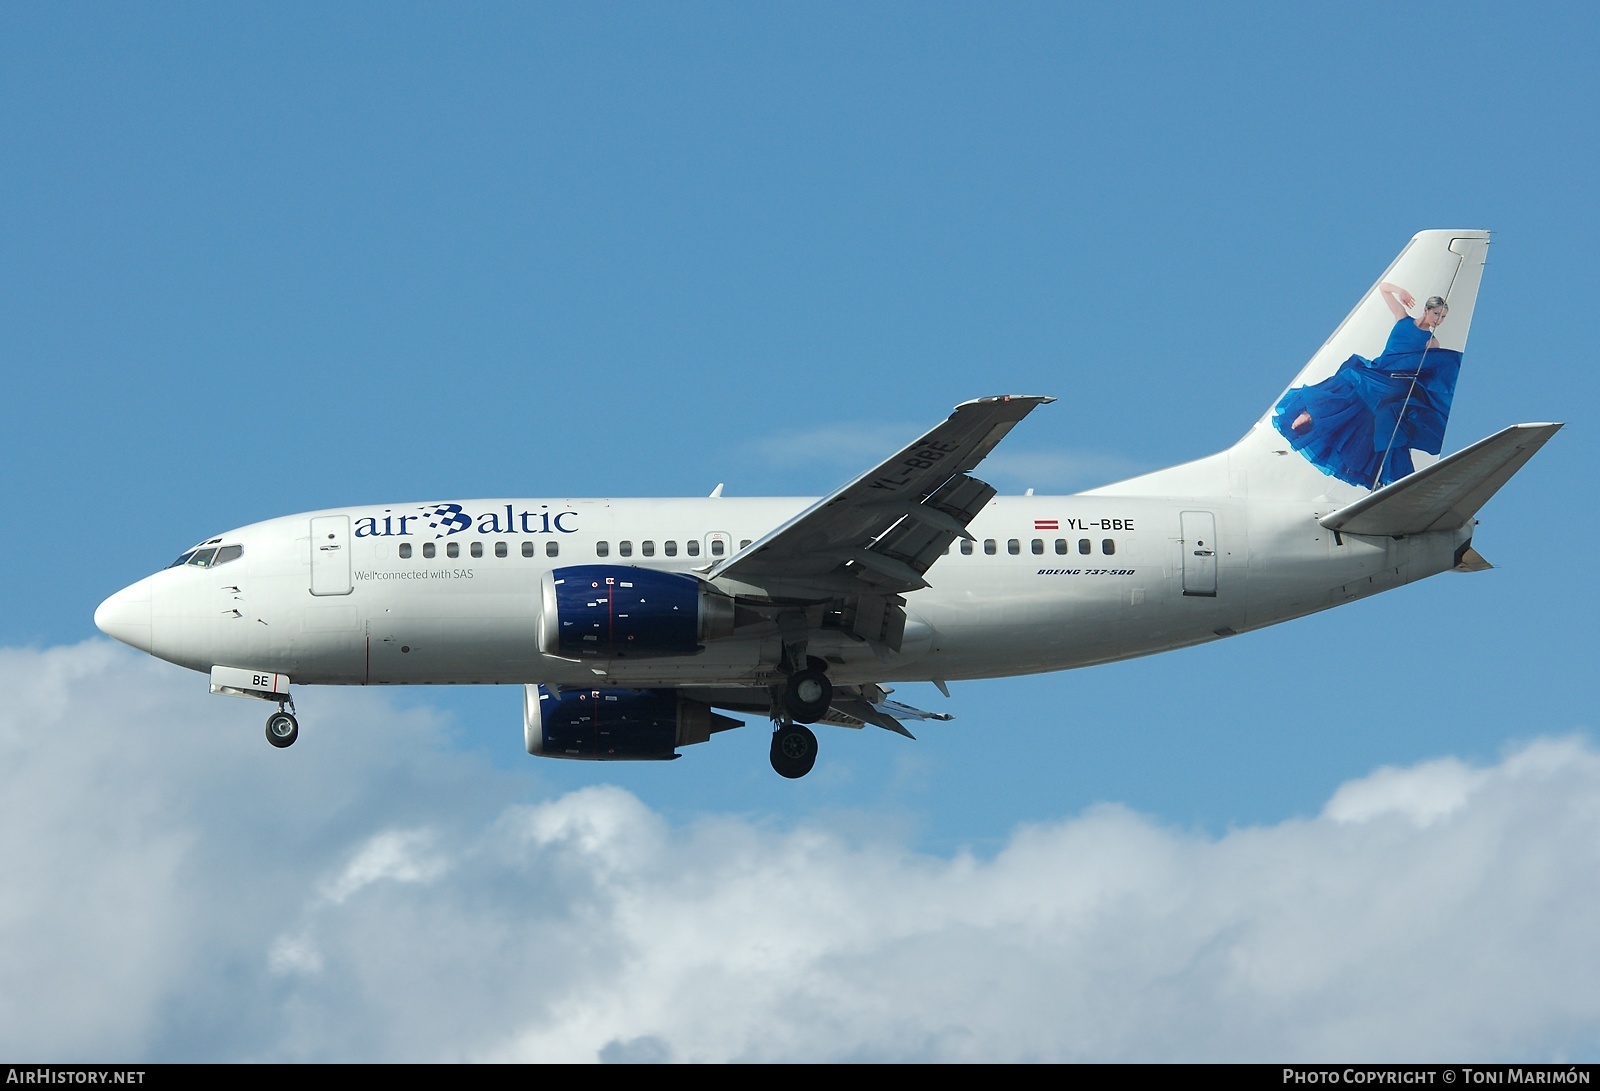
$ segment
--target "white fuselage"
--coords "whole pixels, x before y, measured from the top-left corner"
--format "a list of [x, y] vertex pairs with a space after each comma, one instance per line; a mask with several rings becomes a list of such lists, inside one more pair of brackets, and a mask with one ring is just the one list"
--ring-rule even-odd
[[[237, 558], [211, 568], [187, 564], [165, 569], [120, 592], [101, 609], [110, 633], [161, 658], [203, 672], [220, 665], [279, 672], [302, 684], [419, 684], [488, 683], [632, 686], [766, 686], [779, 676], [782, 640], [774, 623], [752, 616], [693, 656], [578, 661], [542, 653], [538, 636], [544, 573], [567, 566], [604, 564], [689, 573], [735, 552], [812, 504], [804, 498], [716, 499], [507, 500], [335, 509], [254, 523], [210, 541], [241, 548]], [[1317, 523], [1326, 510], [1306, 501], [1095, 496], [995, 497], [968, 527], [975, 542], [958, 542], [925, 574], [929, 587], [906, 595], [907, 628], [898, 652], [825, 627], [810, 634], [809, 653], [826, 659], [835, 683], [981, 678], [1061, 670], [1183, 647], [1290, 619], [1449, 569], [1472, 528], [1395, 538], [1335, 534]]]

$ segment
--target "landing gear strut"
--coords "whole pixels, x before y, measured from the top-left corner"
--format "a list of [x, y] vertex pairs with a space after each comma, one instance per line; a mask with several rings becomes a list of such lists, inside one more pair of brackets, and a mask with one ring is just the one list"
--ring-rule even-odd
[[809, 773], [815, 764], [818, 748], [816, 737], [810, 729], [801, 724], [780, 721], [772, 737], [770, 758], [773, 768], [779, 775], [789, 779], [797, 779]]
[[285, 748], [294, 744], [298, 737], [298, 723], [294, 715], [280, 705], [279, 710], [268, 717], [265, 730], [266, 739], [275, 748]]
[[770, 754], [771, 765], [779, 775], [789, 779], [797, 779], [809, 773], [815, 764], [818, 748], [816, 736], [806, 725], [826, 718], [832, 702], [833, 686], [826, 673], [828, 664], [825, 660], [805, 655], [804, 640], [786, 643], [781, 667], [790, 673], [781, 691], [774, 687], [771, 715], [775, 725]]

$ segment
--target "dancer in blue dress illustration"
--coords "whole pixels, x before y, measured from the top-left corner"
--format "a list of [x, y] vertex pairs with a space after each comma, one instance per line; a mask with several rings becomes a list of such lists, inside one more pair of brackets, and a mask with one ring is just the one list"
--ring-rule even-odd
[[1404, 289], [1384, 281], [1377, 289], [1396, 320], [1382, 353], [1373, 361], [1353, 354], [1328, 378], [1318, 384], [1290, 389], [1274, 409], [1273, 424], [1289, 443], [1320, 470], [1347, 483], [1371, 490], [1413, 473], [1412, 450], [1439, 455], [1463, 354], [1440, 348], [1434, 332], [1448, 315], [1448, 303], [1440, 296], [1429, 297], [1419, 318], [1410, 317], [1416, 299]]

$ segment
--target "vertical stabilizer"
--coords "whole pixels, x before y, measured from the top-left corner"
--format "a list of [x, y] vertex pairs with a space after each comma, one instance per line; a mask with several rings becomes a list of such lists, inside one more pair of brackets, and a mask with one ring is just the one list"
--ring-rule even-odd
[[1318, 500], [1341, 506], [1438, 461], [1487, 255], [1489, 233], [1477, 230], [1431, 230], [1416, 234], [1251, 430], [1229, 451], [1089, 492], [1137, 495], [1226, 495]]
[[[1375, 360], [1381, 354], [1398, 319], [1380, 288], [1389, 283], [1410, 296], [1413, 302], [1405, 309], [1412, 320], [1423, 317], [1424, 304], [1432, 297], [1444, 299], [1448, 312], [1432, 334], [1440, 349], [1464, 353], [1490, 239], [1486, 231], [1430, 230], [1416, 235], [1290, 384], [1290, 389], [1309, 386], [1330, 378], [1351, 355]], [[1270, 424], [1273, 414], [1270, 409], [1261, 422]]]
[[1328, 496], [1346, 497], [1384, 487], [1439, 459], [1490, 241], [1485, 231], [1431, 230], [1416, 235], [1230, 455], [1251, 495]]

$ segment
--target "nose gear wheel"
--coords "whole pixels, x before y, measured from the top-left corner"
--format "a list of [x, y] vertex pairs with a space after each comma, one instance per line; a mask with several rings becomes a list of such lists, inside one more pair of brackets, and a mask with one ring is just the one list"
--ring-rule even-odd
[[275, 748], [285, 748], [294, 744], [298, 737], [298, 724], [296, 718], [289, 712], [281, 710], [267, 717], [265, 733], [267, 740]]

